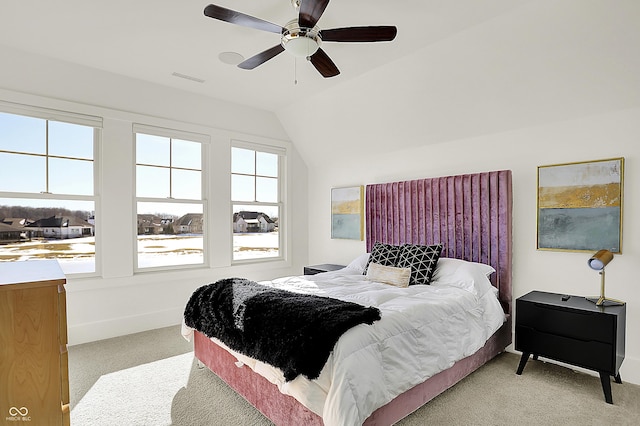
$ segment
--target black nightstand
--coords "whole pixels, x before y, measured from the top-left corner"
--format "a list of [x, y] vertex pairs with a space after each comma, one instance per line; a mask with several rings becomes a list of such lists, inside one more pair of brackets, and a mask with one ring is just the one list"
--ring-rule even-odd
[[346, 265], [328, 264], [320, 264], [318, 265], [304, 266], [304, 275], [314, 275], [319, 273], [333, 271], [343, 269]]
[[516, 306], [515, 349], [523, 352], [516, 374], [521, 374], [530, 355], [545, 357], [595, 371], [599, 373], [606, 402], [612, 404], [610, 376], [614, 377], [616, 383], [621, 383], [619, 369], [625, 357], [625, 337], [626, 305], [616, 306], [600, 307], [580, 296], [571, 296], [537, 291], [533, 291], [517, 299]]

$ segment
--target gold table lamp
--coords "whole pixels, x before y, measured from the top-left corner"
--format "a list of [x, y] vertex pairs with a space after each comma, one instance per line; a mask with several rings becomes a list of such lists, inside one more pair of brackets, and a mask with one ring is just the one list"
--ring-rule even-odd
[[623, 305], [626, 303], [620, 300], [605, 298], [605, 268], [608, 263], [610, 263], [613, 258], [613, 253], [608, 250], [604, 249], [595, 253], [588, 261], [589, 267], [598, 271], [601, 276], [601, 282], [600, 297], [588, 297], [586, 299], [594, 303], [598, 306], [618, 306]]

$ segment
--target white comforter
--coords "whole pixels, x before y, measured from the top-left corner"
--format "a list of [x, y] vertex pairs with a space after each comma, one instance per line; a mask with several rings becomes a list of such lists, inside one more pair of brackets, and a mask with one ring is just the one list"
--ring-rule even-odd
[[[503, 323], [504, 314], [494, 292], [489, 291], [480, 298], [465, 290], [448, 285], [419, 285], [401, 288], [369, 281], [360, 272], [347, 268], [341, 270], [309, 276], [288, 277], [261, 283], [298, 292], [330, 296], [339, 299], [380, 308], [382, 319], [370, 325], [356, 326], [343, 335], [337, 343], [318, 379], [311, 381], [301, 376], [290, 382], [285, 382], [281, 371], [271, 366], [231, 351], [237, 359], [278, 386], [281, 392], [292, 396], [321, 417], [327, 426], [360, 425], [378, 408], [384, 405], [400, 394], [441, 371], [450, 367], [457, 361], [476, 352]], [[189, 340], [192, 331], [183, 325], [183, 333]]]

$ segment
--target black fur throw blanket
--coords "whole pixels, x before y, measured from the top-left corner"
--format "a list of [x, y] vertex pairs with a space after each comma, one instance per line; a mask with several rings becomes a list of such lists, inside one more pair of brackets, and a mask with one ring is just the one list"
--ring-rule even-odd
[[296, 293], [263, 285], [241, 278], [227, 278], [198, 288], [192, 295], [186, 306], [184, 316], [186, 325], [210, 337], [217, 338], [233, 350], [281, 369], [286, 381], [294, 380], [300, 373], [310, 379], [317, 378], [340, 336], [349, 329], [361, 323], [371, 324], [380, 318], [380, 311], [374, 307], [365, 307], [358, 304], [325, 297]]

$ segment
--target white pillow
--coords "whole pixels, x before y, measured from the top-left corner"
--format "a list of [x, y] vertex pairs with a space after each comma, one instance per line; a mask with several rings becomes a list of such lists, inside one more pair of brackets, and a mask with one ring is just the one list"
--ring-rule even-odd
[[494, 268], [487, 264], [467, 261], [454, 258], [440, 257], [432, 278], [437, 279], [438, 277], [445, 278], [455, 274], [460, 268], [467, 269], [465, 268], [475, 269], [483, 273], [488, 277], [492, 274], [496, 272]]
[[466, 261], [458, 259], [441, 257], [438, 262], [430, 284], [433, 285], [445, 285], [454, 286], [470, 292], [479, 298], [492, 289], [493, 287], [488, 277], [496, 270], [489, 265], [480, 263]]
[[372, 262], [369, 264], [366, 276], [367, 280], [388, 284], [399, 287], [408, 287], [409, 285], [411, 274], [411, 267], [403, 268], [387, 266]]
[[350, 262], [346, 267], [354, 270], [361, 274], [363, 273], [366, 267], [368, 260], [370, 256], [370, 253], [363, 253]]

